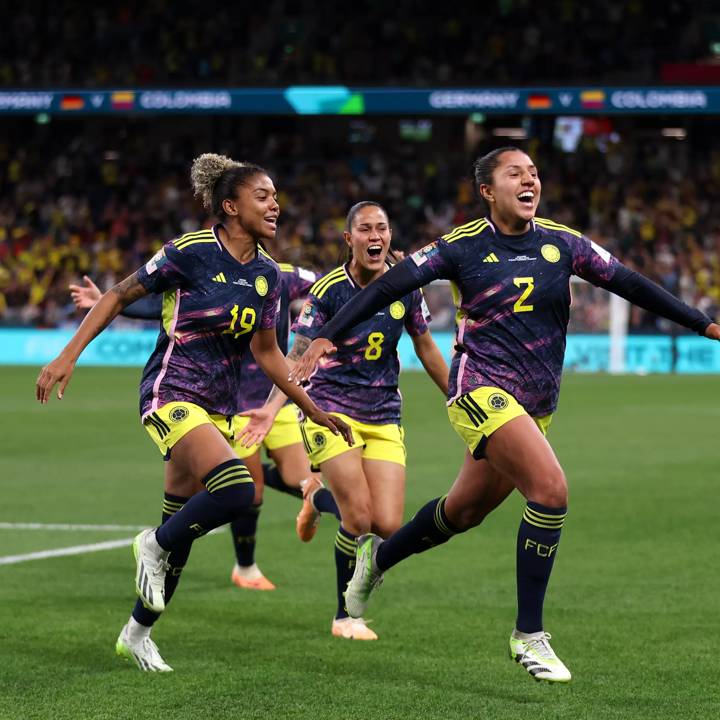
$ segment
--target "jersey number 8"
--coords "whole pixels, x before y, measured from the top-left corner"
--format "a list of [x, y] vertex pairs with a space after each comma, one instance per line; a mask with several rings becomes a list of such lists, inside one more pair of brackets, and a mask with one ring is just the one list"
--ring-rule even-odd
[[368, 339], [368, 346], [365, 350], [364, 355], [364, 359], [373, 361], [379, 359], [382, 353], [382, 344], [384, 340], [384, 334], [380, 332], [374, 332], [369, 334]]

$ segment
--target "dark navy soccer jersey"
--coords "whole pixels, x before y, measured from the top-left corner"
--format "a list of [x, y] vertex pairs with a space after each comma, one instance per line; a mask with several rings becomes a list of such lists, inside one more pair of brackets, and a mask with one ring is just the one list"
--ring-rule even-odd
[[156, 346], [145, 367], [140, 385], [140, 409], [142, 417], [171, 401], [184, 401], [194, 403], [211, 413], [233, 415], [241, 411], [246, 384], [241, 366], [255, 330], [275, 327], [281, 290], [279, 266], [259, 246], [255, 259], [243, 264], [232, 257], [219, 240], [218, 225], [212, 229], [189, 233], [168, 243], [137, 273], [140, 282], [150, 293], [163, 293], [162, 326]]
[[[290, 304], [295, 300], [303, 298], [307, 295], [310, 288], [319, 278], [320, 274], [310, 270], [279, 262], [279, 267], [281, 271], [280, 282], [280, 303], [276, 328], [278, 344], [283, 354], [287, 356], [290, 331]], [[242, 363], [242, 374], [244, 385], [244, 390], [241, 400], [241, 411], [262, 407], [265, 402], [273, 386], [272, 382], [263, 372], [255, 360], [251, 352], [244, 356]]]
[[608, 282], [620, 265], [613, 256], [578, 232], [549, 220], [536, 218], [528, 232], [518, 236], [503, 236], [488, 219], [479, 219], [458, 227], [438, 240], [410, 256], [407, 265], [422, 285], [440, 277], [450, 279], [455, 289], [458, 306], [457, 348], [450, 370], [449, 402], [479, 386], [495, 386], [510, 392], [531, 416], [542, 416], [552, 413], [557, 406], [565, 348], [570, 302], [569, 277], [575, 274], [597, 285]]
[[[398, 388], [399, 363], [397, 344], [405, 328], [411, 336], [423, 335], [428, 328], [429, 313], [419, 290], [415, 290], [351, 329], [346, 336], [336, 341], [337, 353], [321, 360], [305, 391], [323, 411], [343, 413], [358, 421], [371, 424], [399, 423], [401, 416], [401, 398]], [[293, 327], [295, 334], [312, 339], [316, 337], [327, 320], [361, 291], [345, 265], [332, 271], [315, 283]]]

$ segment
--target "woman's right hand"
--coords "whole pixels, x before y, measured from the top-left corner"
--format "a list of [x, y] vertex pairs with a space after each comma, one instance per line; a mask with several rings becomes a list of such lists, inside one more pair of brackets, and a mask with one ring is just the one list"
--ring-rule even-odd
[[354, 440], [350, 426], [337, 416], [324, 412], [319, 409], [308, 416], [311, 421], [317, 424], [325, 427], [331, 430], [335, 435], [340, 434], [351, 448], [354, 444]]
[[59, 382], [57, 396], [60, 401], [63, 397], [64, 391], [70, 381], [75, 365], [75, 361], [71, 361], [59, 356], [44, 367], [42, 369], [36, 382], [36, 399], [42, 404], [47, 403], [55, 385]]
[[89, 309], [93, 307], [102, 296], [102, 292], [88, 276], [84, 274], [83, 279], [83, 285], [70, 284], [69, 288], [73, 302], [77, 309]]
[[312, 341], [307, 349], [300, 358], [297, 359], [294, 366], [289, 373], [288, 380], [299, 385], [306, 381], [314, 371], [320, 359], [324, 356], [334, 353], [337, 349], [333, 343], [329, 340], [324, 338], [317, 338]]

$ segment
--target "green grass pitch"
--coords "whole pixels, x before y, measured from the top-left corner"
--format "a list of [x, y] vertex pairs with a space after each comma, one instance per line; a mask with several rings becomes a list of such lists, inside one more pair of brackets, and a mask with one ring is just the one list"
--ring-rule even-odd
[[[570, 479], [570, 508], [546, 605], [546, 627], [553, 635], [553, 645], [575, 675], [569, 687], [537, 684], [507, 657], [507, 639], [514, 621], [514, 547], [523, 502], [516, 493], [480, 527], [425, 555], [413, 557], [390, 572], [369, 610], [379, 642], [357, 643], [332, 638], [334, 519], [325, 516], [314, 542], [303, 546], [294, 536], [295, 501], [268, 490], [259, 531], [258, 563], [279, 588], [270, 594], [236, 590], [228, 581], [233, 559], [228, 532], [210, 536], [197, 543], [177, 595], [153, 635], [174, 674], [146, 676], [114, 655], [114, 642], [133, 605], [133, 562], [130, 547], [0, 566], [0, 718], [134, 718], [300, 718], [352, 720], [426, 718], [716, 718], [720, 704], [717, 659], [719, 578], [717, 509], [720, 412], [720, 377], [621, 377], [569, 375], [549, 437]], [[64, 400], [42, 407], [32, 399], [36, 368], [1, 368], [2, 407], [0, 523], [65, 523], [154, 525], [160, 514], [162, 460], [136, 419], [138, 370], [78, 368]], [[406, 515], [447, 490], [461, 461], [462, 447], [447, 423], [443, 402], [426, 377], [410, 373], [402, 378], [409, 457]], [[131, 537], [132, 531], [9, 530], [0, 525], [0, 557]]]

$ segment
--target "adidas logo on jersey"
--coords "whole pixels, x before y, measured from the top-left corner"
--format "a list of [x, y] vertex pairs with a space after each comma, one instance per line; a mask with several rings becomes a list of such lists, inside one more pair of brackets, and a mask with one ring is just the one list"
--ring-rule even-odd
[[222, 272], [212, 278], [213, 281], [221, 283], [225, 283], [227, 282], [223, 272], [222, 274]]
[[491, 254], [484, 258], [483, 262], [486, 263], [494, 263], [499, 262], [499, 260], [495, 253], [491, 253]]

